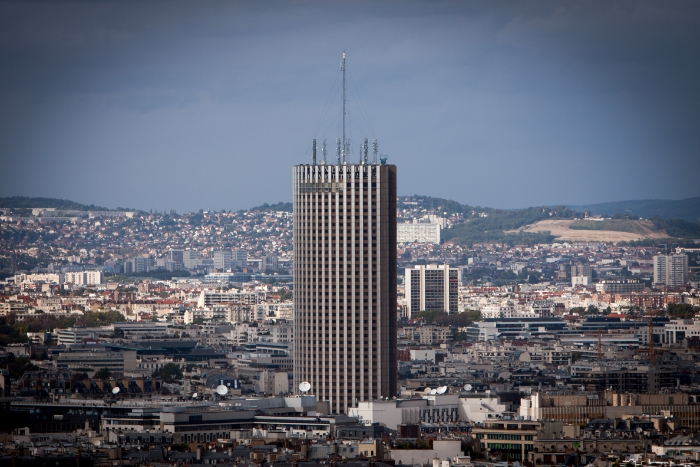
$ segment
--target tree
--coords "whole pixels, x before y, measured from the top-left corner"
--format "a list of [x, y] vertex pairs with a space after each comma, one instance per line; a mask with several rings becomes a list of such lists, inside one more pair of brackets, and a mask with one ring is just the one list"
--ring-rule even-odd
[[101, 380], [110, 378], [112, 375], [111, 371], [107, 368], [106, 367], [97, 371], [94, 376], [96, 378]]
[[160, 369], [153, 372], [153, 377], [160, 377], [163, 381], [167, 383], [171, 383], [178, 379], [182, 379], [183, 375], [182, 371], [179, 365], [175, 363], [169, 362], [164, 365]]
[[670, 317], [678, 319], [692, 319], [700, 310], [696, 309], [691, 305], [686, 303], [681, 303], [677, 304], [669, 303], [667, 306], [667, 311]]

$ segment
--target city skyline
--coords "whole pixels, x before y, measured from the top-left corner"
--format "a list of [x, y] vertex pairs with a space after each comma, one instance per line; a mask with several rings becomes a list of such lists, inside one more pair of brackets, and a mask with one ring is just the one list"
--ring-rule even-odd
[[699, 108], [698, 20], [700, 7], [691, 2], [550, 4], [404, 2], [401, 9], [390, 3], [327, 4], [314, 2], [268, 6], [245, 2], [192, 4], [121, 4], [108, 2], [87, 6], [81, 4], [3, 3], [2, 13], [0, 144], [3, 148], [0, 196], [44, 196], [114, 207], [184, 211], [234, 209], [289, 200], [287, 166], [310, 161], [311, 138], [328, 139], [331, 155], [336, 134], [332, 112], [324, 115], [325, 103], [332, 99], [342, 49], [348, 52], [350, 123], [354, 145], [364, 137], [379, 137], [380, 151], [404, 168], [399, 195], [424, 194], [475, 205], [505, 208], [558, 204], [582, 204], [629, 199], [679, 199], [700, 195], [689, 168], [697, 163]]

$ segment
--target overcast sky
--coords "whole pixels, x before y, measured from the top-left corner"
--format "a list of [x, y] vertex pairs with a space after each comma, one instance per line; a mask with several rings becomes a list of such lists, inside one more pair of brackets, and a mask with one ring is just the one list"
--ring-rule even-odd
[[311, 138], [328, 139], [330, 157], [334, 158], [340, 111], [340, 61], [343, 50], [347, 51], [349, 114], [353, 161], [358, 159], [360, 139], [377, 137], [381, 151], [398, 167], [399, 193], [443, 197], [474, 205], [505, 208], [654, 198], [677, 199], [700, 195], [700, 1], [573, 2], [355, 1], [39, 2], [0, 2], [0, 196], [24, 195], [63, 198], [89, 204], [163, 210], [242, 209], [267, 202], [290, 201], [292, 165], [311, 162]]

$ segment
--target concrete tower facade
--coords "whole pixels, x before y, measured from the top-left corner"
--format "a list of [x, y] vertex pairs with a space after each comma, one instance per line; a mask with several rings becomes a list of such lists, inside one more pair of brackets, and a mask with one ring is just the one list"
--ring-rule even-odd
[[397, 359], [396, 314], [396, 166], [383, 164], [298, 165], [293, 169], [294, 234], [294, 366], [295, 388], [303, 381], [311, 383], [311, 391], [321, 401], [329, 401], [331, 413], [345, 413], [359, 401], [369, 401], [396, 395]]

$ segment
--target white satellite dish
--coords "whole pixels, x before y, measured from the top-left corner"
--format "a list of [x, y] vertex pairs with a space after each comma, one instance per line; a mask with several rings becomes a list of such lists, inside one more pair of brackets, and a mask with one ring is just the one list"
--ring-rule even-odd
[[424, 390], [424, 394], [430, 394], [432, 390], [430, 387], [426, 387]]
[[115, 387], [112, 389], [112, 393], [115, 395], [119, 393], [120, 392], [120, 388], [119, 387]]
[[196, 392], [192, 394], [192, 398], [195, 399], [198, 397], [198, 392], [197, 394]]
[[436, 389], [436, 393], [440, 395], [444, 394], [447, 392], [448, 388], [447, 386], [441, 386]]
[[304, 393], [308, 392], [311, 388], [311, 384], [310, 383], [305, 381], [299, 384], [299, 390]]
[[228, 387], [222, 384], [218, 386], [217, 386], [216, 390], [215, 390], [218, 395], [223, 396], [227, 394], [229, 390], [228, 391]]
[[464, 390], [468, 392], [472, 390], [473, 388], [471, 384], [468, 383], [464, 385]]
[[437, 393], [437, 389], [433, 389], [430, 391], [430, 395], [436, 395]]

